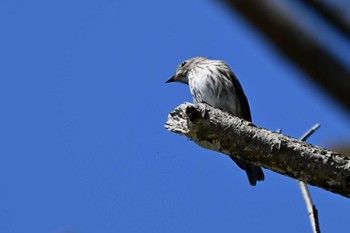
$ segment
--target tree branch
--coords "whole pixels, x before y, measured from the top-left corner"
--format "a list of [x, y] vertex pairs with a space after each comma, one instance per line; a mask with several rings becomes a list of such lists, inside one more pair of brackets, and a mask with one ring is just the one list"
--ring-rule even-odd
[[307, 211], [309, 216], [309, 218], [311, 225], [313, 233], [320, 233], [319, 221], [318, 216], [318, 211], [316, 207], [313, 203], [309, 190], [306, 183], [302, 182], [303, 181], [298, 180], [298, 184], [299, 186], [305, 202]]
[[331, 95], [349, 111], [350, 111], [350, 81], [350, 71], [340, 62], [327, 50], [317, 43], [314, 39], [307, 31], [302, 29], [289, 15], [282, 11], [274, 1], [250, 0], [251, 1], [241, 0], [225, 0], [227, 3], [243, 16], [270, 40], [289, 60], [295, 64], [307, 75], [324, 89], [328, 91]]
[[188, 103], [184, 103], [176, 108], [169, 116], [165, 126], [170, 131], [186, 136], [202, 147], [223, 153], [244, 160], [271, 170], [276, 172], [341, 195], [346, 197], [350, 197], [350, 158], [334, 152], [315, 146], [309, 144], [256, 126], [249, 122], [233, 116], [204, 104], [193, 105]]
[[311, 7], [316, 12], [323, 17], [335, 27], [340, 32], [349, 39], [350, 37], [350, 24], [340, 12], [334, 9], [323, 1], [315, 0], [298, 0], [302, 3]]
[[[308, 212], [309, 218], [313, 232], [314, 233], [320, 233], [320, 229], [318, 215], [318, 211], [316, 207], [313, 203], [307, 184], [299, 180], [298, 179], [298, 184], [302, 193], [306, 206]], [[298, 140], [302, 141], [306, 141], [306, 139], [314, 133], [320, 126], [320, 124], [316, 124]]]

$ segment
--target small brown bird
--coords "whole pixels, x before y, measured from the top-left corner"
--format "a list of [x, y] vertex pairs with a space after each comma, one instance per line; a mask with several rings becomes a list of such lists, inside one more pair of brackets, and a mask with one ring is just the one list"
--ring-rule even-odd
[[[233, 115], [252, 122], [252, 120], [248, 101], [238, 80], [233, 72], [225, 62], [221, 60], [212, 60], [202, 57], [196, 57], [182, 62], [178, 67], [174, 76], [166, 82], [179, 82], [188, 84], [195, 103], [205, 103], [213, 107], [218, 108]], [[249, 181], [252, 186], [255, 186], [257, 181], [264, 181], [264, 174], [261, 168], [242, 160], [231, 157], [231, 158], [241, 169], [245, 170]]]

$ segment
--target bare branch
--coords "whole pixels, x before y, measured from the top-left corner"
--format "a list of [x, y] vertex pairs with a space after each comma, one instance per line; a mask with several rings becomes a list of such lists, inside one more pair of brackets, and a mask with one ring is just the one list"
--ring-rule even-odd
[[244, 160], [271, 170], [281, 174], [300, 180], [304, 182], [350, 198], [350, 159], [338, 153], [327, 150], [256, 126], [249, 122], [233, 116], [204, 104], [193, 105], [188, 103], [184, 103], [176, 108], [169, 116], [165, 126], [170, 131], [186, 136], [202, 147], [223, 153]]
[[316, 124], [308, 131], [301, 137], [300, 138], [299, 140], [302, 141], [306, 141], [310, 135], [311, 136], [320, 126], [320, 124], [316, 123], [318, 124]]
[[268, 0], [264, 1], [260, 0], [224, 0], [249, 21], [269, 39], [270, 39], [277, 48], [281, 52], [291, 61], [299, 67], [310, 78], [326, 90], [342, 104], [349, 113], [350, 107], [350, 91], [350, 74], [347, 68], [342, 64], [328, 51], [321, 46], [287, 14], [280, 9], [274, 1]]
[[[314, 233], [320, 233], [319, 221], [318, 216], [318, 211], [313, 203], [307, 184], [299, 180], [298, 179], [298, 184], [300, 188], [305, 202], [309, 217], [313, 232]], [[320, 126], [320, 124], [316, 124], [298, 140], [302, 141], [306, 141], [306, 139], [314, 133]]]
[[298, 180], [298, 184], [300, 188], [305, 202], [309, 217], [310, 221], [313, 231], [313, 233], [320, 233], [320, 230], [318, 216], [318, 212], [314, 204], [313, 203], [309, 190], [306, 183], [302, 182], [303, 181]]
[[314, 0], [298, 0], [302, 3], [308, 5], [312, 8], [327, 20], [345, 36], [350, 39], [350, 24], [340, 12], [327, 5], [324, 1]]

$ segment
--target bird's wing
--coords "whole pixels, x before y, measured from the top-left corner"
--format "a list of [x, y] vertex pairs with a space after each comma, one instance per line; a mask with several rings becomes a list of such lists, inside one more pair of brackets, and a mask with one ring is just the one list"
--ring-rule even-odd
[[241, 85], [240, 84], [238, 80], [232, 70], [229, 70], [228, 73], [230, 81], [233, 83], [236, 94], [241, 102], [242, 112], [243, 110], [244, 117], [243, 117], [245, 120], [252, 121], [249, 104], [246, 96], [245, 95]]

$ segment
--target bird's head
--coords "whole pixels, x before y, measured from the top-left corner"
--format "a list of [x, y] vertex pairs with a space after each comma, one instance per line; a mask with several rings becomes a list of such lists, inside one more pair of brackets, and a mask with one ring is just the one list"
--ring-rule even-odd
[[189, 72], [195, 68], [200, 64], [208, 60], [207, 58], [201, 57], [196, 57], [184, 61], [178, 66], [176, 71], [175, 74], [165, 83], [174, 82], [179, 82], [183, 83], [188, 84], [188, 76]]

